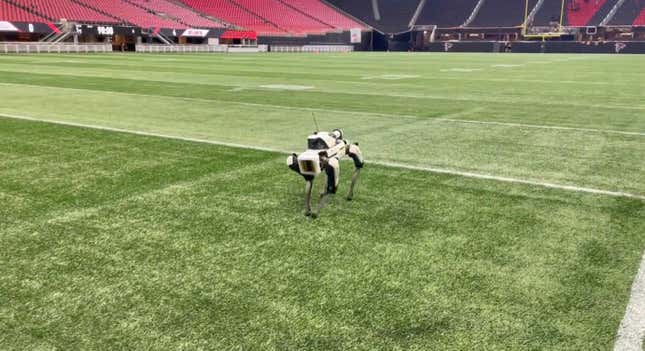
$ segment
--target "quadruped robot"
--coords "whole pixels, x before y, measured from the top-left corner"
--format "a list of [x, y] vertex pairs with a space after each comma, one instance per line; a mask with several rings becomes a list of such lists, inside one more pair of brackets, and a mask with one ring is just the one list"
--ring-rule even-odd
[[[305, 179], [305, 216], [316, 218], [331, 196], [337, 192], [339, 183], [340, 167], [340, 160], [346, 156], [352, 159], [355, 167], [347, 197], [348, 202], [353, 199], [354, 188], [360, 175], [361, 170], [364, 166], [364, 161], [358, 143], [351, 144], [343, 138], [343, 131], [335, 128], [331, 133], [327, 132], [315, 132], [307, 137], [308, 145], [307, 150], [299, 155], [294, 153], [287, 158], [287, 166]], [[322, 193], [316, 210], [312, 212], [311, 203], [311, 197], [315, 178], [324, 172], [326, 179], [326, 186]]]

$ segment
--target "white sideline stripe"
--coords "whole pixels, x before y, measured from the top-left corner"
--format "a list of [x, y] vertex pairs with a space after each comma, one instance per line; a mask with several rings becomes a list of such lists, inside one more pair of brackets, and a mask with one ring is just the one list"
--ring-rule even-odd
[[431, 120], [439, 121], [461, 123], [492, 125], [507, 126], [525, 128], [547, 129], [558, 130], [564, 130], [585, 132], [598, 133], [605, 133], [626, 135], [639, 136], [645, 136], [645, 132], [634, 132], [615, 130], [572, 127], [561, 126], [539, 125], [508, 122], [485, 121], [469, 120], [446, 118], [434, 118]]
[[619, 327], [616, 341], [614, 347], [614, 351], [643, 351], [643, 340], [645, 337], [645, 253], [641, 262], [639, 271], [632, 285], [630, 299], [624, 316]]
[[232, 143], [195, 138], [170, 135], [159, 133], [141, 131], [119, 128], [108, 127], [104, 126], [71, 122], [38, 118], [34, 117], [0, 113], [0, 117], [23, 120], [55, 124], [76, 127], [108, 131], [125, 133], [144, 136], [158, 137], [161, 138], [201, 143], [239, 148], [279, 153], [290, 153], [286, 151], [270, 148], [255, 146], [251, 146], [242, 144]]
[[396, 168], [424, 171], [434, 173], [454, 175], [471, 178], [489, 180], [512, 183], [536, 186], [564, 190], [617, 197], [621, 197], [645, 200], [645, 195], [634, 194], [623, 192], [598, 189], [571, 185], [567, 185], [545, 182], [534, 181], [501, 176], [483, 174], [431, 167], [421, 166], [414, 166], [405, 164], [379, 161], [369, 161], [373, 164]]
[[[470, 178], [536, 186], [541, 187], [593, 194], [636, 199], [645, 201], [645, 195], [634, 194], [623, 192], [606, 190], [584, 187], [528, 180], [469, 172], [425, 166], [417, 166], [391, 162], [365, 160], [371, 163], [377, 165], [394, 168], [414, 170], [440, 174], [455, 175]], [[84, 128], [117, 132], [185, 141], [225, 146], [244, 149], [264, 151], [287, 154], [291, 153], [290, 151], [242, 144], [179, 136], [157, 133], [110, 127], [96, 125], [62, 121], [10, 114], [0, 113], [0, 117], [56, 124]]]
[[[286, 110], [299, 111], [335, 113], [364, 116], [373, 116], [391, 118], [400, 118], [435, 121], [489, 125], [512, 126], [516, 127], [542, 129], [564, 130], [579, 131], [583, 132], [645, 136], [645, 132], [634, 132], [615, 130], [571, 127], [514, 123], [510, 122], [481, 121], [446, 118], [447, 116], [458, 116], [470, 114], [484, 109], [479, 107], [446, 115], [446, 117], [427, 117], [415, 115], [401, 114], [392, 114], [373, 112], [365, 112], [345, 110], [326, 109], [322, 108], [288, 106], [268, 104], [212, 99], [184, 97], [170, 96], [147, 94], [95, 90], [64, 87], [56, 87], [15, 83], [8, 83], [0, 82], [0, 86], [19, 86], [38, 87], [48, 89], [57, 89], [87, 92], [98, 92], [105, 94], [145, 97], [182, 100], [187, 101], [210, 102], [217, 102], [228, 103], [234, 105], [260, 107], [267, 107]], [[239, 88], [243, 90], [247, 88]]]

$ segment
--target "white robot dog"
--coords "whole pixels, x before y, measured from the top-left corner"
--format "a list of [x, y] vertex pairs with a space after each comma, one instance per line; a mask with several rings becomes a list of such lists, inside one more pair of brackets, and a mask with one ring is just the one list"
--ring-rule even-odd
[[[306, 182], [305, 191], [305, 215], [316, 218], [328, 200], [329, 196], [337, 192], [339, 181], [340, 164], [339, 160], [345, 156], [349, 157], [354, 161], [355, 170], [351, 180], [349, 191], [346, 200], [351, 201], [353, 197], [354, 188], [364, 164], [363, 158], [357, 143], [351, 144], [347, 141], [343, 139], [343, 132], [339, 129], [335, 129], [331, 133], [325, 132], [316, 132], [308, 137], [308, 149], [299, 155], [295, 153], [288, 157], [287, 164], [292, 170], [303, 176]], [[316, 176], [320, 175], [324, 170], [327, 180], [325, 189], [321, 195], [320, 201], [315, 212], [312, 212], [311, 205], [311, 195], [313, 188], [313, 183]]]

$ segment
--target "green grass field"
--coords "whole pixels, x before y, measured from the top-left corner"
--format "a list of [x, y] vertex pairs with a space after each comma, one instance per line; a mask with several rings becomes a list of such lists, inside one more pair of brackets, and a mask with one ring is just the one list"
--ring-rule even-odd
[[[0, 350], [102, 349], [241, 350], [612, 350], [645, 247], [645, 68], [642, 57], [593, 55], [353, 54], [178, 55], [76, 55], [0, 56]], [[368, 162], [353, 203], [336, 197], [314, 222], [302, 216], [302, 180], [285, 166], [285, 152], [301, 152], [313, 127], [312, 111], [323, 129], [341, 127], [352, 141], [359, 141]], [[57, 124], [50, 121], [159, 134], [274, 150], [266, 151]], [[346, 190], [351, 165], [344, 162], [341, 192]], [[610, 192], [617, 196], [589, 193], [586, 189]], [[464, 177], [463, 172], [492, 179]], [[572, 189], [548, 188], [543, 183]]]

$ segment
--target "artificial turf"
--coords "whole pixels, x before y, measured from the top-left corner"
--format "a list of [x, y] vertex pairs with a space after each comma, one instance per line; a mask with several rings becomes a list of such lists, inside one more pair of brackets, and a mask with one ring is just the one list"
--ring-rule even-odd
[[[611, 349], [629, 294], [629, 290], [645, 246], [645, 201], [596, 195], [372, 165], [368, 165], [353, 203], [336, 198], [315, 222], [302, 217], [302, 181], [285, 167], [283, 154], [0, 118], [0, 349], [115, 349], [316, 350]], [[64, 56], [0, 56], [0, 113], [130, 129], [300, 152], [311, 126], [312, 109], [324, 127], [344, 127], [349, 137], [360, 141], [368, 159], [412, 165], [430, 166], [645, 194], [643, 67], [636, 58], [607, 56], [469, 55], [351, 55], [183, 56], [141, 55]], [[445, 118], [596, 129], [600, 131], [550, 129], [437, 120]], [[259, 87], [268, 84], [313, 86], [309, 91], [291, 91]], [[606, 133], [601, 130], [634, 132], [630, 134]]]

